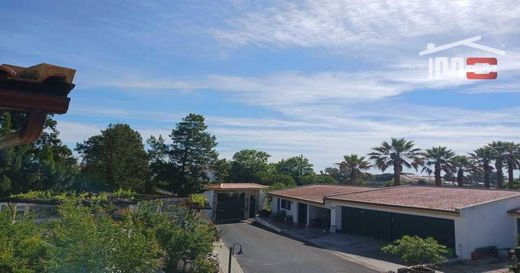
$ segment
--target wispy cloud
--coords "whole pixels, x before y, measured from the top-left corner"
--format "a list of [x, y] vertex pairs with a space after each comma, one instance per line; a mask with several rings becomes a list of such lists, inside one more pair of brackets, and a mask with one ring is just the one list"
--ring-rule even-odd
[[213, 33], [221, 42], [232, 45], [259, 44], [263, 45], [312, 47], [321, 46], [345, 49], [345, 46], [364, 47], [371, 44], [388, 45], [403, 43], [403, 38], [420, 37], [439, 34], [446, 35], [454, 34], [461, 35], [478, 32], [486, 34], [507, 33], [517, 33], [520, 25], [518, 18], [520, 7], [512, 0], [492, 1], [446, 0], [438, 1], [434, 0], [428, 1], [417, 0], [413, 1], [364, 1], [363, 3], [353, 0], [336, 1], [330, 0], [308, 0], [297, 4], [293, 2], [280, 2], [275, 6], [271, 6], [248, 12], [239, 18], [230, 19], [228, 29], [215, 29]]

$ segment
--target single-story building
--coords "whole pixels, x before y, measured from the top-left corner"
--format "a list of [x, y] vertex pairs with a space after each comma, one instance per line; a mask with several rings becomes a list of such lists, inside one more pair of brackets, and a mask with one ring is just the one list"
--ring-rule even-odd
[[221, 223], [237, 221], [255, 217], [259, 210], [259, 209], [263, 208], [265, 196], [265, 190], [268, 186], [252, 183], [217, 183], [213, 184], [209, 184], [205, 189], [204, 194], [208, 200], [210, 208], [205, 210], [204, 210], [211, 220], [216, 223]]
[[520, 192], [516, 191], [420, 186], [406, 186], [377, 188], [330, 185], [312, 185], [302, 187], [271, 192], [273, 213], [284, 213], [291, 216], [293, 222], [301, 225], [329, 228], [331, 232], [342, 232], [378, 238], [389, 242], [398, 239], [405, 235], [417, 235], [423, 237], [432, 237], [453, 250], [458, 257], [470, 259], [473, 251], [478, 248], [493, 246], [500, 248], [509, 248], [514, 246], [520, 230]]

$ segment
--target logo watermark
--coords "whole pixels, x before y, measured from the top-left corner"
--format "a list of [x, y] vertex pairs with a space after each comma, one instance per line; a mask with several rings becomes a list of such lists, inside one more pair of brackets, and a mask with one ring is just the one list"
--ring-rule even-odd
[[[478, 80], [492, 80], [498, 78], [498, 62], [497, 58], [488, 56], [484, 57], [451, 57], [440, 56], [436, 57], [428, 57], [428, 73], [429, 79], [433, 79], [437, 80], [458, 77], [459, 79]], [[470, 38], [439, 46], [436, 46], [432, 43], [428, 43], [426, 48], [427, 49], [419, 52], [419, 56], [424, 56], [461, 46], [465, 46], [501, 56], [505, 55], [505, 51], [475, 43], [477, 41], [482, 40], [481, 35]]]

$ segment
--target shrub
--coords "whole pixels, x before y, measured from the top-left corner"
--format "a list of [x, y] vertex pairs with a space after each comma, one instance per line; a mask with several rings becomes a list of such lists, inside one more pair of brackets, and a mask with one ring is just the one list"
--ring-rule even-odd
[[439, 244], [434, 238], [429, 237], [425, 239], [418, 236], [410, 236], [406, 235], [396, 241], [392, 244], [386, 245], [381, 250], [387, 253], [398, 255], [403, 262], [419, 267], [423, 264], [427, 264], [431, 263], [436, 264], [446, 261], [445, 255], [447, 254], [447, 248], [443, 245]]
[[198, 210], [206, 208], [208, 205], [208, 201], [205, 195], [203, 194], [191, 194], [189, 197], [189, 198], [188, 202], [191, 207], [192, 208]]
[[43, 236], [42, 229], [32, 221], [13, 221], [13, 213], [10, 209], [5, 209], [0, 212], [0, 272], [25, 273], [35, 273], [44, 272], [45, 268], [44, 260], [47, 260], [49, 248]]

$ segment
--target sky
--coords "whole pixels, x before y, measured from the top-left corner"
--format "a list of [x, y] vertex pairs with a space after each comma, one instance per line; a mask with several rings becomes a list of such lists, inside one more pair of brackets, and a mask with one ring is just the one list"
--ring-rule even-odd
[[[151, 135], [168, 136], [179, 120], [189, 113], [204, 114], [210, 132], [217, 136], [219, 156], [229, 158], [240, 149], [260, 149], [272, 155], [271, 161], [302, 154], [308, 158], [318, 171], [341, 161], [342, 155], [354, 153], [365, 155], [371, 148], [392, 137], [401, 137], [415, 141], [418, 147], [447, 146], [458, 153], [467, 153], [493, 140], [520, 142], [520, 5], [514, 1], [425, 0], [411, 1], [330, 1], [326, 0], [288, 1], [229, 1], [51, 0], [0, 1], [0, 63], [28, 66], [40, 63], [49, 63], [76, 69], [75, 88], [72, 92], [69, 113], [57, 117], [62, 140], [71, 147], [98, 133], [110, 123], [128, 123], [146, 139]], [[464, 78], [428, 79], [428, 61], [429, 57], [494, 57], [498, 59], [497, 80], [469, 80]], [[505, 51], [503, 56], [465, 46], [453, 48], [427, 56], [418, 56], [428, 43], [443, 45], [476, 36], [483, 37], [477, 43]]]

